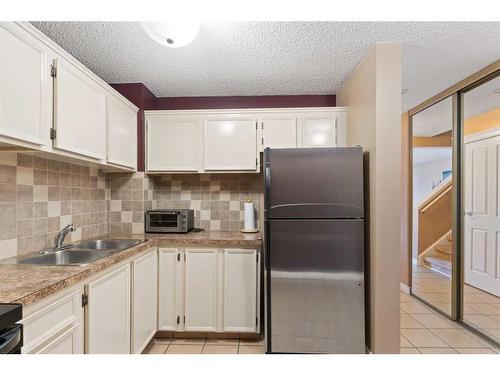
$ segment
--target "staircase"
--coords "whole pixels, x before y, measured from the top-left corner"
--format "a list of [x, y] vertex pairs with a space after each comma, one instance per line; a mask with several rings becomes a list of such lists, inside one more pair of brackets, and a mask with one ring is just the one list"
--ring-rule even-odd
[[431, 249], [428, 251], [426, 251], [422, 258], [423, 264], [431, 268], [447, 275], [451, 276], [452, 245], [452, 232], [450, 231], [444, 239], [443, 239]]

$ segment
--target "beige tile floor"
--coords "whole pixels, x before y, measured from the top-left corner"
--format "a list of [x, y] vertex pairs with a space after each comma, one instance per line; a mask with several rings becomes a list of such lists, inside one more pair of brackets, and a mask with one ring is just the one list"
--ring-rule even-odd
[[[494, 337], [500, 341], [500, 298], [476, 288], [466, 284], [464, 287], [464, 321]], [[413, 292], [421, 298], [449, 314], [451, 310], [451, 278], [424, 266], [415, 266], [413, 269]]]
[[144, 351], [143, 354], [265, 354], [264, 343], [262, 340], [224, 339], [153, 339], [152, 341]]

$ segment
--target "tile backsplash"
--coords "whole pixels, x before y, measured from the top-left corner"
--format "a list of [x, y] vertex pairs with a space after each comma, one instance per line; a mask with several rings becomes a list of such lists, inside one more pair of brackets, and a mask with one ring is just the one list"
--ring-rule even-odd
[[40, 250], [52, 245], [56, 233], [66, 225], [73, 222], [77, 230], [68, 235], [67, 241], [75, 241], [110, 234], [144, 233], [144, 211], [151, 209], [162, 209], [192, 208], [195, 212], [195, 227], [210, 230], [237, 231], [243, 227], [243, 201], [253, 200], [258, 221], [260, 175], [231, 173], [219, 174], [185, 174], [147, 175], [143, 172], [131, 173], [105, 173], [97, 168], [48, 159], [42, 155], [7, 151], [1, 151], [0, 156], [0, 259]]

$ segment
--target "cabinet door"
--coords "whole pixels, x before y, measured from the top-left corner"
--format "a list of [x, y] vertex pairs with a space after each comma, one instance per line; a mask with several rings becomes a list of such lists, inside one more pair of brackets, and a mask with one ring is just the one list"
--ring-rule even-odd
[[257, 170], [256, 145], [256, 118], [251, 119], [207, 119], [205, 122], [205, 135], [204, 139], [205, 159], [205, 170]]
[[84, 354], [79, 350], [82, 346], [75, 343], [82, 339], [80, 331], [78, 326], [74, 325], [69, 329], [58, 336], [51, 341], [37, 352], [37, 354]]
[[187, 331], [216, 331], [217, 313], [217, 249], [185, 249], [185, 325], [184, 329]]
[[78, 154], [96, 159], [105, 160], [106, 156], [105, 142], [106, 132], [105, 99], [104, 89], [88, 75], [61, 57], [53, 61], [57, 68], [57, 75], [55, 79], [55, 91], [54, 95], [55, 107], [55, 126], [57, 133], [54, 142], [54, 148]]
[[137, 112], [124, 103], [110, 95], [107, 98], [107, 134], [108, 144], [107, 161], [110, 163], [134, 169], [136, 168], [137, 152]]
[[265, 118], [261, 120], [262, 139], [263, 149], [267, 147], [274, 148], [297, 148], [297, 134], [296, 117], [282, 116], [284, 117], [277, 117]]
[[197, 118], [173, 119], [152, 118], [147, 120], [147, 171], [174, 171], [197, 172], [199, 169], [199, 155], [198, 151], [200, 148], [199, 142], [200, 122]]
[[133, 263], [133, 282], [132, 315], [132, 353], [141, 353], [157, 331], [158, 291], [158, 264], [157, 251], [155, 250], [137, 259]]
[[332, 147], [337, 146], [337, 118], [335, 114], [328, 114], [326, 115], [307, 115], [301, 118], [302, 130], [302, 147]]
[[164, 331], [171, 331], [180, 330], [182, 327], [181, 317], [184, 313], [183, 304], [183, 291], [184, 287], [182, 258], [181, 254], [177, 249], [165, 248], [159, 248], [159, 304], [158, 329]]
[[88, 296], [88, 300], [86, 320], [86, 353], [91, 354], [130, 354], [130, 264], [127, 264], [92, 282], [86, 286], [86, 292]]
[[224, 310], [224, 331], [229, 332], [255, 332], [257, 320], [257, 250], [253, 249], [226, 249], [224, 252], [224, 294], [223, 298]]
[[46, 51], [41, 43], [15, 26], [7, 24], [0, 24], [0, 135], [32, 143], [36, 145], [43, 145], [48, 138], [50, 123], [50, 107], [52, 103], [50, 95], [51, 82], [50, 71]]

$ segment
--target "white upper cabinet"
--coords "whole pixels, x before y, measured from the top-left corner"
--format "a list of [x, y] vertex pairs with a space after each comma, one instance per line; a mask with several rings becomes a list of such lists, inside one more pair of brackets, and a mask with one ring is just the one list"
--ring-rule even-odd
[[274, 116], [270, 115], [259, 119], [262, 135], [261, 141], [262, 149], [269, 147], [272, 148], [297, 148], [297, 117], [284, 114]]
[[301, 141], [300, 146], [305, 148], [310, 147], [327, 147], [344, 146], [346, 143], [346, 127], [345, 120], [346, 116], [345, 111], [326, 111], [323, 113], [308, 113], [304, 114], [300, 117]]
[[105, 92], [103, 88], [95, 82], [85, 73], [62, 58], [54, 60], [57, 71], [55, 81], [55, 91], [54, 95], [55, 107], [55, 124], [56, 136], [54, 142], [54, 148], [101, 160], [106, 160], [106, 149], [105, 145], [106, 133]]
[[107, 113], [107, 137], [108, 143], [107, 162], [113, 164], [125, 167], [132, 169], [136, 169], [137, 161], [137, 110], [111, 95], [108, 95], [106, 103]]
[[47, 61], [47, 53], [44, 45], [28, 34], [16, 28], [10, 24], [0, 24], [0, 135], [19, 141], [30, 142], [33, 146], [42, 145], [48, 141], [51, 102], [50, 98], [51, 88], [50, 65]]
[[256, 132], [257, 122], [256, 118], [209, 118], [205, 120], [204, 139], [204, 169], [207, 171], [217, 171], [232, 170], [234, 171], [257, 170], [256, 140], [257, 138]]
[[198, 172], [199, 168], [199, 158], [200, 144], [199, 140], [200, 126], [200, 120], [196, 117], [191, 117], [187, 116], [183, 118], [163, 116], [152, 116], [147, 118], [147, 171], [152, 172]]

